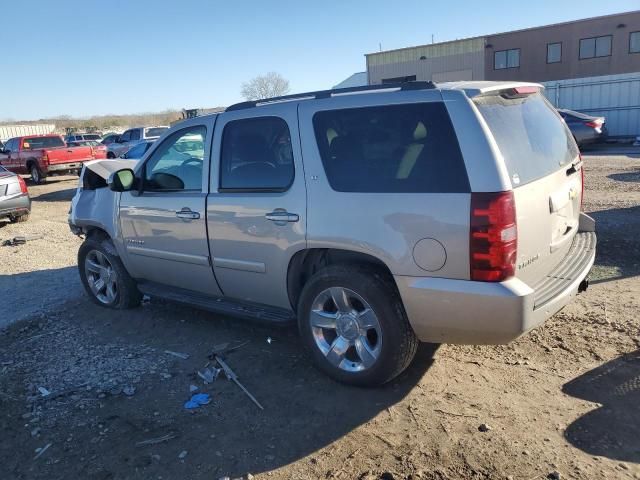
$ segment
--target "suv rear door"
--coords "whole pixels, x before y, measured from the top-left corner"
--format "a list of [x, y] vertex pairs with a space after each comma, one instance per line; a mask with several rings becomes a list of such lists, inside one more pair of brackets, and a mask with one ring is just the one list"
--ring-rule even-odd
[[207, 204], [207, 222], [215, 274], [226, 297], [289, 309], [291, 305], [287, 293], [287, 275], [289, 262], [295, 253], [306, 247], [306, 192], [299, 139], [296, 108], [290, 102], [225, 112], [217, 118], [212, 158], [210, 193]]
[[[176, 131], [157, 146], [136, 171], [136, 176], [143, 181], [140, 191], [122, 192], [120, 199], [120, 224], [127, 260], [127, 268], [134, 278], [211, 295], [221, 295], [211, 267], [205, 218], [205, 206], [208, 187], [209, 147], [214, 121], [201, 120]], [[187, 148], [183, 148], [185, 138], [193, 139]]]
[[518, 93], [515, 88], [479, 96], [473, 99], [475, 104], [488, 126], [503, 158], [513, 189], [516, 207], [518, 243], [517, 247], [516, 276], [532, 286], [550, 272], [565, 257], [578, 230], [582, 191], [582, 164], [576, 144], [561, 117], [537, 89], [528, 89], [523, 93]]

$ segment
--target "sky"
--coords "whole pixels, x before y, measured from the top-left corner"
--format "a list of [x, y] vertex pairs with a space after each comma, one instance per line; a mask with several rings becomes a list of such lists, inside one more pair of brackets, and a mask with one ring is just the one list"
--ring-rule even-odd
[[355, 72], [366, 70], [364, 53], [423, 44], [450, 40], [639, 9], [639, 0], [542, 0], [523, 2], [471, 1], [439, 2], [424, 0], [311, 1], [265, 0], [4, 0], [1, 11], [0, 46], [0, 120], [30, 120], [62, 115], [81, 117], [93, 115], [156, 112], [168, 109], [225, 106], [241, 100], [240, 91], [242, 83], [270, 71], [276, 71], [289, 80], [292, 93], [330, 88]]

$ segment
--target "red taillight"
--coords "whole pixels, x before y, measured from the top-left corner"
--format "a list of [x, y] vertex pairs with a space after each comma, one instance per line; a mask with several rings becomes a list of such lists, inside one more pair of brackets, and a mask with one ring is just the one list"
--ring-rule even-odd
[[470, 243], [470, 280], [496, 282], [502, 281], [514, 275], [517, 252], [517, 234], [515, 202], [513, 192], [483, 193], [471, 193]]
[[20, 189], [23, 194], [28, 192], [27, 186], [25, 180], [20, 176], [18, 176], [18, 180], [20, 185]]
[[603, 122], [600, 120], [593, 120], [595, 121], [585, 122], [584, 125], [593, 128], [599, 128], [602, 126]]

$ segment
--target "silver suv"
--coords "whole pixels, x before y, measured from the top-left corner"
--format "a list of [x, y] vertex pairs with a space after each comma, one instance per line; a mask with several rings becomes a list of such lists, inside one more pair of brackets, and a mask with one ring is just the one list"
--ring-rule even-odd
[[587, 286], [586, 277], [595, 259], [595, 221], [581, 212], [583, 165], [571, 133], [536, 84], [472, 82], [448, 84], [416, 83], [326, 91], [238, 104], [221, 113], [186, 120], [165, 133], [138, 162], [98, 161], [86, 166], [69, 216], [73, 232], [87, 236], [78, 253], [79, 273], [88, 294], [97, 304], [118, 309], [136, 307], [145, 293], [227, 314], [270, 322], [298, 322], [301, 338], [317, 366], [340, 382], [371, 386], [389, 381], [409, 366], [420, 341], [471, 344], [506, 344], [550, 317]]

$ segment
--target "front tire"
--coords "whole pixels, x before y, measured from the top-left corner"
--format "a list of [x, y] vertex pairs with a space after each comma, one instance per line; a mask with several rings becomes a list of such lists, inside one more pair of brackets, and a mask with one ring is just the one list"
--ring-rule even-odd
[[126, 270], [119, 257], [111, 240], [107, 238], [93, 236], [87, 238], [80, 247], [78, 254], [78, 266], [81, 280], [85, 289], [94, 303], [104, 307], [116, 309], [128, 309], [136, 307], [140, 304], [142, 296], [135, 283]]
[[360, 386], [378, 386], [392, 380], [408, 367], [415, 355], [419, 343], [409, 323], [402, 303], [393, 280], [380, 271], [360, 266], [329, 266], [316, 273], [304, 286], [298, 305], [298, 320], [301, 337], [316, 366], [325, 373], [339, 382]]

